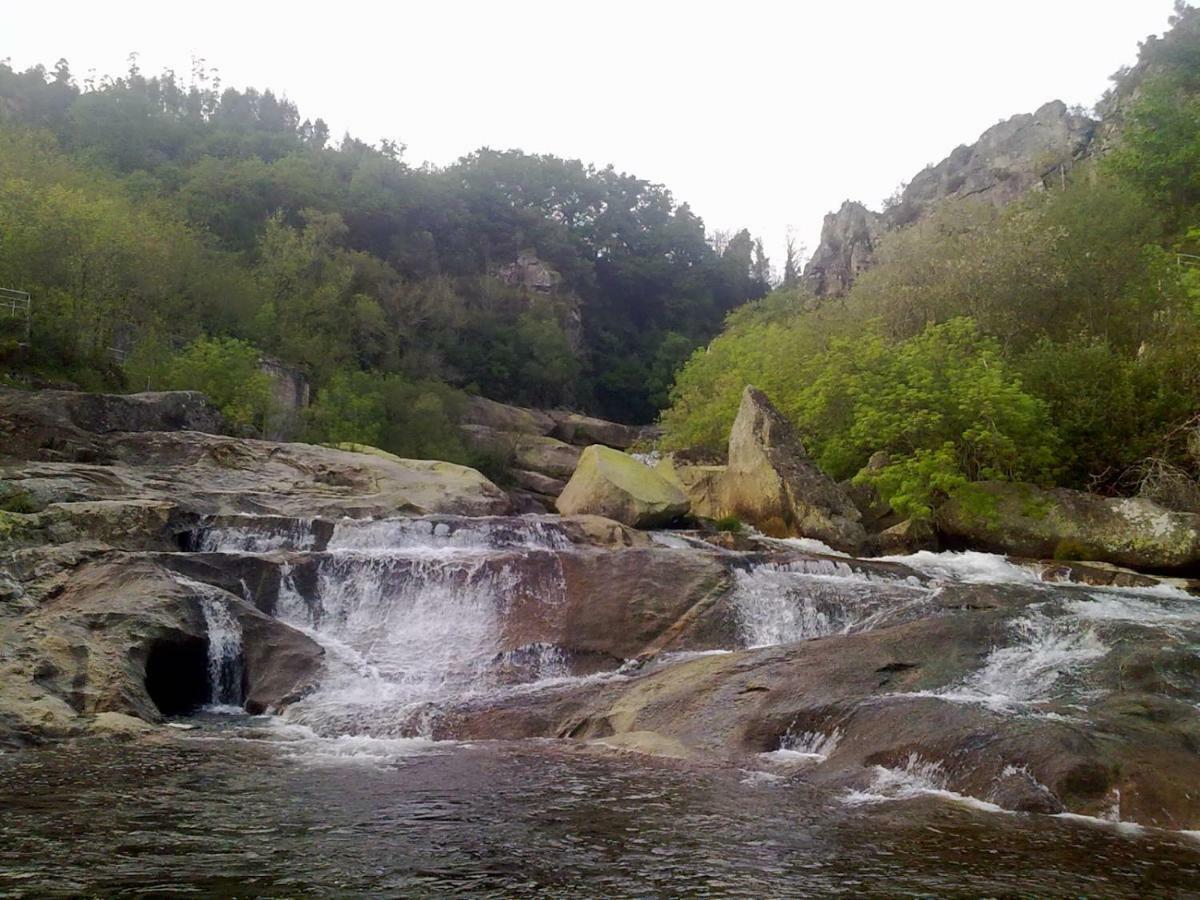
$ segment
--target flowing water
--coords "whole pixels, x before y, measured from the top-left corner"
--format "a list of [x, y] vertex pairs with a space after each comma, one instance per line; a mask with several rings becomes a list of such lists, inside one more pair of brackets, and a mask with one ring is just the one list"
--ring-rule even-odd
[[[468, 744], [432, 741], [430, 722], [443, 704], [572, 683], [572, 659], [551, 640], [520, 641], [507, 632], [513, 611], [533, 605], [550, 620], [566, 600], [560, 556], [571, 544], [554, 520], [447, 521], [227, 523], [198, 536], [196, 550], [272, 556], [285, 573], [273, 614], [316, 639], [327, 651], [320, 687], [277, 717], [231, 714], [241, 695], [241, 631], [219, 597], [202, 598], [208, 630], [213, 709], [167, 735], [124, 743], [94, 739], [42, 750], [0, 752], [0, 896], [103, 894], [302, 895], [808, 896], [848, 895], [1183, 895], [1200, 889], [1200, 835], [1131, 827], [1112, 818], [1018, 814], [952, 790], [942, 761], [915, 753], [898, 765], [873, 767], [859, 788], [818, 787], [807, 775], [827, 762], [846, 738], [839, 728], [792, 731], [744, 768], [664, 761], [553, 741]], [[1118, 642], [1131, 636], [1200, 647], [1200, 605], [1178, 590], [1046, 585], [1034, 571], [985, 554], [921, 554], [892, 561], [908, 568], [867, 567], [828, 554], [737, 568], [731, 599], [740, 647], [770, 646], [869, 630], [938, 614], [944, 590], [984, 584], [1025, 598], [1002, 638], [962, 681], [913, 696], [978, 706], [1007, 717], [1061, 715], [1095, 691], [1092, 674]], [[692, 538], [666, 534], [661, 552], [688, 552]], [[619, 670], [586, 677], [623, 680]], [[666, 655], [660, 665], [695, 654]]]

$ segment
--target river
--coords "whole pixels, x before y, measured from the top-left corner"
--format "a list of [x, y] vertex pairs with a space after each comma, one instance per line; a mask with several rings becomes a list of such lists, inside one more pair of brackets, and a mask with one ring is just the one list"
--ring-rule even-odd
[[[625, 752], [597, 740], [434, 741], [430, 717], [468, 697], [498, 698], [535, 687], [638, 677], [620, 672], [573, 673], [559, 648], [543, 642], [505, 650], [498, 641], [518, 587], [545, 612], [565, 604], [558, 553], [573, 552], [554, 524], [514, 521], [458, 527], [410, 520], [338, 524], [317, 549], [310, 524], [299, 519], [282, 531], [244, 524], [197, 537], [204, 552], [268, 556], [283, 572], [273, 614], [323, 645], [326, 663], [320, 686], [278, 716], [249, 716], [239, 710], [241, 633], [220, 596], [197, 584], [208, 631], [210, 706], [151, 734], [127, 738], [85, 738], [48, 747], [0, 750], [0, 896], [152, 895], [231, 896], [748, 896], [1173, 896], [1200, 895], [1200, 834], [1121, 822], [1119, 801], [1110, 817], [1017, 812], [952, 789], [969, 778], [919, 754], [887, 767], [876, 765], [851, 784], [809, 777], [839, 750], [840, 728], [786, 734], [770, 752], [682, 761]], [[1084, 736], [1110, 690], [1101, 676], [1121, 646], [1164, 648], [1168, 661], [1194, 658], [1200, 635], [1200, 604], [1175, 587], [1121, 590], [1042, 583], [1034, 571], [985, 554], [926, 554], [904, 559], [903, 573], [865, 572], [832, 555], [738, 568], [729, 607], [739, 627], [736, 649], [787, 645], [958, 615], [979, 586], [1025, 597], [963, 676], [917, 693], [886, 690], [848, 710], [918, 702], [971, 710], [999, 741], [1052, 723]], [[1199, 710], [1191, 668], [1173, 668], [1162, 688], [1189, 734]], [[690, 537], [660, 537], [663, 553], [687, 553]]]

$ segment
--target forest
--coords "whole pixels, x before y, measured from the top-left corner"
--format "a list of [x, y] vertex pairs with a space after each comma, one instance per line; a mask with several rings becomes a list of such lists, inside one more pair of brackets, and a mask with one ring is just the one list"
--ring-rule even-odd
[[1200, 510], [1197, 472], [1200, 399], [1200, 13], [1180, 3], [1169, 33], [1144, 43], [1138, 64], [1118, 73], [1101, 105], [1109, 147], [1075, 164], [1061, 182], [1006, 206], [968, 199], [944, 203], [919, 220], [884, 236], [876, 261], [842, 298], [816, 300], [799, 286], [778, 290], [731, 313], [723, 334], [685, 363], [663, 417], [667, 447], [722, 447], [746, 382], [762, 388], [796, 426], [817, 462], [835, 477], [873, 484], [901, 514], [927, 518], [939, 500], [972, 480], [1019, 480], [1120, 494], [1141, 493], [1177, 509]]
[[264, 354], [302, 372], [315, 390], [310, 438], [377, 441], [408, 455], [463, 455], [446, 437], [456, 404], [469, 392], [519, 404], [567, 406], [634, 423], [650, 422], [664, 404], [678, 365], [717, 333], [727, 312], [769, 290], [763, 245], [744, 231], [715, 242], [698, 216], [664, 187], [618, 171], [551, 156], [483, 148], [444, 168], [409, 166], [395, 142], [367, 143], [348, 135], [334, 142], [323, 119], [302, 119], [296, 105], [268, 90], [222, 88], [218, 75], [198, 62], [189, 76], [143, 74], [133, 56], [126, 75], [79, 83], [66, 62], [19, 71], [0, 63], [0, 285], [33, 296], [29, 341], [20, 322], [7, 321], [0, 337], [0, 365], [9, 381], [30, 386], [64, 384], [89, 389], [199, 388], [210, 392], [232, 419], [253, 428], [270, 394], [255, 365]]

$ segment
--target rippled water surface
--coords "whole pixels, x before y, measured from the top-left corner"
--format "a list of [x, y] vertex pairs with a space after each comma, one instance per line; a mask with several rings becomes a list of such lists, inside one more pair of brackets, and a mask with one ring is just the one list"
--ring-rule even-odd
[[0, 755], [0, 896], [34, 896], [121, 893], [260, 896], [345, 895], [773, 896], [946, 894], [1003, 895], [1184, 896], [1200, 890], [1200, 840], [1164, 832], [1128, 834], [1104, 826], [1029, 815], [988, 813], [929, 796], [858, 806], [808, 786], [794, 774], [663, 763], [636, 756], [595, 754], [548, 742], [464, 746], [411, 741], [280, 739], [276, 726], [214, 722], [176, 737], [127, 743], [97, 741]]

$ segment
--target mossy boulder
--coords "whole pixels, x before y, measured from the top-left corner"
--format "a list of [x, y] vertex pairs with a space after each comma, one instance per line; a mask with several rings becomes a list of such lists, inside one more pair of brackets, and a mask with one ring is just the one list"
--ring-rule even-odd
[[735, 515], [772, 537], [806, 537], [820, 540], [839, 550], [855, 553], [861, 550], [866, 540], [861, 514], [844, 490], [812, 462], [791, 425], [771, 404], [762, 392], [751, 386], [746, 386], [730, 437], [727, 469], [722, 479], [721, 507], [724, 514]]
[[638, 528], [650, 528], [668, 525], [688, 513], [690, 505], [687, 497], [680, 488], [655, 471], [622, 452], [597, 444], [584, 449], [574, 473], [555, 504], [562, 515], [595, 514]]
[[1100, 561], [1131, 568], [1158, 571], [1186, 571], [1200, 568], [1200, 515], [1170, 511], [1145, 498], [1108, 498], [1066, 489], [1045, 490], [1026, 483], [982, 482], [965, 487], [936, 511], [936, 528], [948, 542], [1021, 557]]

